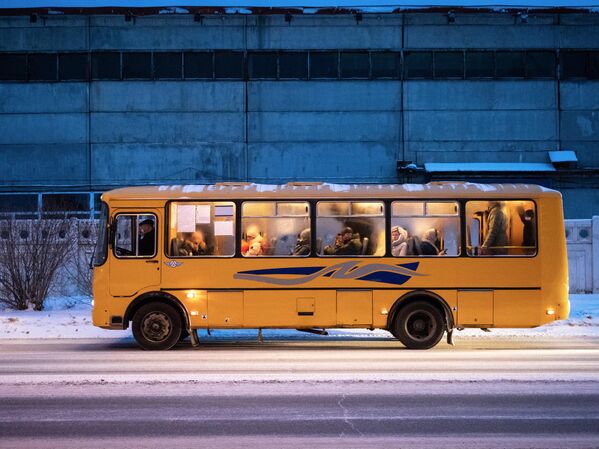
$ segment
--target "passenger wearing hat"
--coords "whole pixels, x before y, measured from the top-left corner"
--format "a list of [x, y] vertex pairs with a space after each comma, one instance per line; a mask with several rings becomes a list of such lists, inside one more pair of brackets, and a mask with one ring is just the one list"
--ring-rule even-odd
[[138, 250], [138, 254], [141, 256], [150, 256], [154, 255], [155, 251], [155, 234], [154, 219], [144, 219], [139, 225]]
[[403, 256], [407, 256], [407, 247], [408, 233], [405, 229], [400, 226], [393, 226], [391, 230], [391, 236], [392, 240], [391, 245], [391, 249], [392, 255], [396, 257]]
[[342, 245], [336, 248], [335, 255], [361, 255], [362, 245], [359, 234], [354, 234], [351, 227], [345, 227], [341, 233], [342, 235]]

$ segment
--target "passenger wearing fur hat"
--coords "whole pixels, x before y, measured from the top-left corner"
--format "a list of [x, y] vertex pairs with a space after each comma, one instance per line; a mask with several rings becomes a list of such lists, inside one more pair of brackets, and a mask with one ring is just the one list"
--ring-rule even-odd
[[407, 247], [408, 233], [405, 229], [400, 226], [393, 226], [391, 230], [391, 236], [392, 240], [391, 245], [391, 249], [392, 255], [396, 257], [401, 256], [405, 256], [407, 253]]

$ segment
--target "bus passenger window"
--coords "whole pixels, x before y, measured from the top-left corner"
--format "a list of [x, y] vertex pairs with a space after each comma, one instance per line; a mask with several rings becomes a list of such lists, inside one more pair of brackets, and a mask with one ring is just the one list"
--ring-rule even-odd
[[457, 202], [401, 201], [392, 202], [391, 233], [390, 239], [392, 256], [396, 257], [431, 256], [458, 256], [460, 249], [460, 233], [459, 206]]
[[466, 207], [467, 229], [467, 252], [469, 256], [533, 256], [537, 253], [536, 234], [536, 209], [533, 201], [510, 200], [505, 201], [495, 200], [493, 201], [469, 201]]
[[235, 205], [231, 202], [174, 202], [170, 204], [168, 236], [169, 240], [168, 255], [172, 257], [204, 257], [208, 256], [225, 257], [232, 257], [235, 252]]
[[323, 201], [317, 204], [317, 237], [316, 246], [319, 255], [343, 257], [350, 256], [383, 256], [385, 252], [385, 227], [384, 206], [383, 202], [339, 201], [333, 202]]
[[244, 257], [265, 256], [292, 257], [308, 256], [310, 254], [311, 242], [309, 207], [308, 202], [282, 202], [273, 201], [269, 202], [244, 202], [242, 206], [242, 223], [241, 252]]
[[116, 216], [115, 229], [115, 235], [114, 250], [117, 257], [153, 257], [156, 253], [156, 217], [153, 215], [138, 215], [120, 214]]

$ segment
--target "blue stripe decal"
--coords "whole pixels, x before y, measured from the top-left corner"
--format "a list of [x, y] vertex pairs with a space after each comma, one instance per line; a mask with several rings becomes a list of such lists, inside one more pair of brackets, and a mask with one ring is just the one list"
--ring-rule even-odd
[[[402, 285], [414, 276], [426, 276], [426, 274], [416, 272], [419, 266], [419, 262], [393, 265], [377, 262], [363, 264], [358, 260], [338, 263], [327, 267], [291, 267], [244, 271], [235, 274], [233, 279], [249, 280], [268, 284], [289, 286], [305, 284], [320, 278], [366, 281], [397, 285]], [[282, 275], [293, 275], [297, 277], [279, 277]]]
[[402, 285], [412, 277], [399, 274], [383, 271], [377, 271], [379, 272], [374, 272], [362, 277], [358, 278], [358, 280], [369, 281], [374, 282], [385, 283], [389, 284]]
[[418, 267], [420, 262], [413, 262], [409, 263], [403, 264], [398, 264], [398, 266], [407, 268], [407, 269], [411, 270], [416, 271]]

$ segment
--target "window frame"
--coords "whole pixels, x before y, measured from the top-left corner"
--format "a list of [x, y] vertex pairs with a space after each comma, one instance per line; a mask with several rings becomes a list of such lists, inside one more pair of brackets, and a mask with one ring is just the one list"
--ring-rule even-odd
[[[437, 199], [433, 198], [413, 199], [391, 199], [389, 202], [388, 238], [386, 238], [391, 248], [391, 230], [394, 226], [392, 222], [394, 218], [448, 218], [457, 217], [459, 234], [457, 239], [458, 253], [454, 255], [449, 254], [439, 255], [416, 255], [394, 256], [391, 252], [390, 247], [386, 257], [398, 259], [413, 258], [436, 258], [441, 257], [442, 259], [463, 257], [464, 252], [465, 236], [462, 228], [463, 218], [462, 212], [464, 209], [461, 199]], [[453, 203], [458, 206], [457, 215], [415, 215], [397, 216], [393, 215], [393, 203], [408, 203], [410, 202], [417, 203], [424, 203], [424, 208], [426, 212], [426, 203]]]
[[[335, 199], [324, 198], [313, 200], [313, 205], [314, 220], [312, 244], [313, 250], [312, 257], [323, 259], [348, 258], [352, 259], [357, 258], [377, 259], [390, 257], [390, 246], [388, 242], [388, 238], [390, 226], [389, 217], [389, 206], [391, 199], [387, 198], [359, 198], [355, 197], [347, 198], [343, 197]], [[354, 217], [365, 218], [382, 218], [384, 226], [383, 225], [385, 250], [382, 255], [369, 254], [347, 255], [329, 255], [321, 254], [317, 251], [316, 244], [318, 237], [318, 218], [332, 219], [337, 217], [346, 218]], [[331, 203], [333, 202], [344, 202], [349, 203], [349, 209], [350, 215], [332, 215], [318, 216], [318, 203]], [[381, 215], [367, 215], [365, 214], [351, 215], [352, 209], [352, 203], [382, 203], [383, 210]]]
[[[158, 218], [156, 214], [152, 212], [120, 212], [115, 214], [111, 221], [111, 232], [109, 237], [109, 243], [112, 248], [112, 253], [115, 258], [120, 259], [138, 260], [139, 259], [152, 259], [158, 257]], [[136, 255], [128, 255], [120, 256], [116, 254], [116, 229], [118, 218], [121, 216], [136, 216], [134, 217], [145, 216], [153, 216], [155, 221], [154, 252], [151, 256], [145, 255], [138, 255], [139, 248], [136, 240]], [[138, 218], [136, 220], [136, 232], [139, 225]]]
[[[239, 250], [239, 255], [243, 260], [252, 259], [259, 259], [266, 258], [270, 259], [277, 258], [285, 259], [306, 258], [314, 257], [315, 252], [313, 242], [314, 242], [313, 235], [314, 226], [313, 223], [313, 210], [315, 214], [315, 208], [312, 201], [305, 199], [304, 200], [295, 198], [257, 199], [247, 199], [239, 201], [239, 227], [240, 231], [238, 236], [236, 236], [236, 243]], [[277, 213], [278, 203], [291, 203], [306, 204], [308, 208], [307, 215], [298, 215], [294, 216], [288, 215], [281, 216], [277, 215], [271, 216], [247, 216], [248, 219], [256, 218], [260, 219], [295, 218], [307, 218], [309, 222], [308, 226], [311, 235], [310, 242], [310, 253], [306, 255], [279, 255], [279, 254], [255, 256], [249, 256], [241, 254], [241, 243], [243, 232], [243, 205], [246, 203], [274, 203], [275, 214]]]
[[[530, 259], [535, 258], [540, 254], [539, 235], [539, 227], [538, 229], [539, 222], [538, 218], [539, 214], [538, 204], [536, 200], [531, 198], [468, 198], [462, 200], [463, 204], [463, 218], [462, 225], [464, 232], [462, 239], [463, 255], [460, 257], [465, 257], [473, 259], [488, 259], [486, 258], [495, 259], [501, 258], [514, 259], [521, 259], [526, 258]], [[534, 254], [528, 255], [472, 255], [468, 254], [466, 235], [466, 210], [468, 202], [489, 202], [492, 201], [501, 201], [505, 202], [512, 201], [526, 201], [534, 203], [535, 218], [535, 225], [534, 232], [536, 246]]]
[[[164, 255], [167, 259], [177, 260], [206, 259], [212, 259], [216, 258], [221, 259], [229, 259], [238, 257], [238, 254], [240, 247], [237, 242], [237, 236], [239, 233], [239, 219], [238, 215], [239, 207], [239, 200], [225, 199], [178, 199], [168, 200], [165, 204], [165, 209], [164, 214], [165, 220], [164, 233], [164, 243], [163, 247]], [[231, 203], [233, 206], [234, 241], [234, 249], [232, 255], [215, 255], [177, 256], [170, 254], [170, 250], [169, 246], [170, 242], [169, 234], [171, 215], [171, 203]]]

